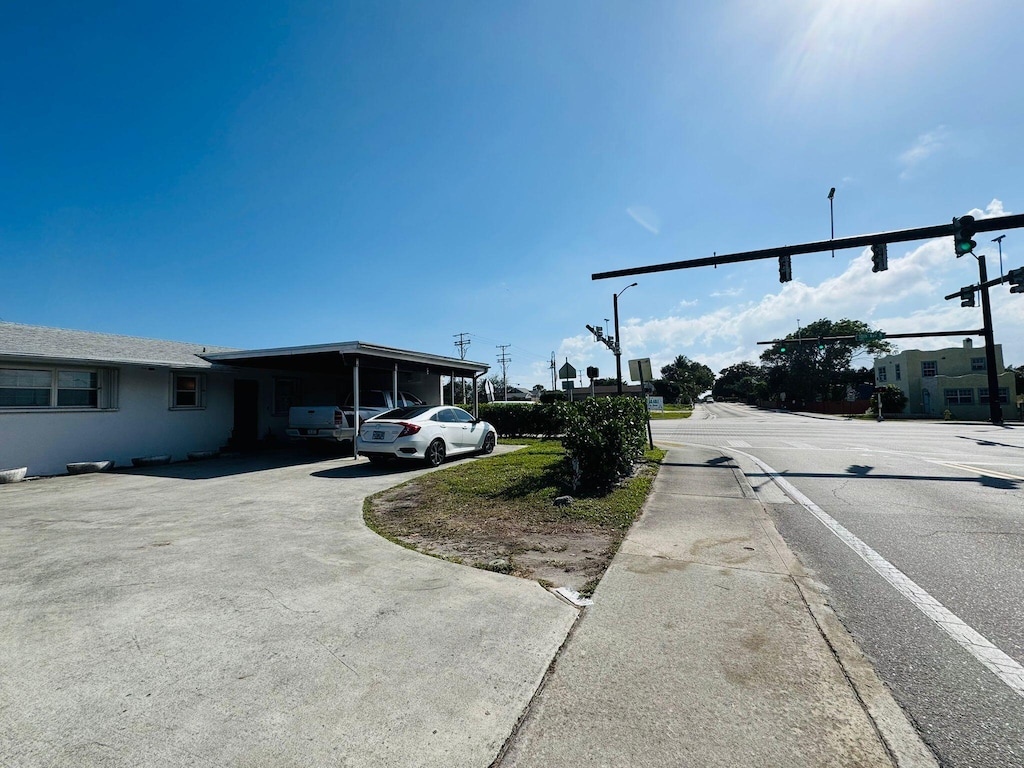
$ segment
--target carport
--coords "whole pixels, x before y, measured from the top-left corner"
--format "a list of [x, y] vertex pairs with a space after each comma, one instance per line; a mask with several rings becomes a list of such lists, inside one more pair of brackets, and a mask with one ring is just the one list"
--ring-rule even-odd
[[[358, 413], [360, 392], [369, 389], [390, 389], [396, 401], [402, 380], [415, 381], [426, 403], [443, 403], [443, 377], [472, 379], [474, 392], [473, 413], [478, 416], [477, 379], [489, 370], [489, 365], [461, 359], [371, 344], [359, 341], [326, 344], [223, 352], [201, 356], [211, 362], [243, 369], [256, 369], [316, 376], [350, 378], [353, 407]], [[239, 406], [236, 390], [236, 412]]]

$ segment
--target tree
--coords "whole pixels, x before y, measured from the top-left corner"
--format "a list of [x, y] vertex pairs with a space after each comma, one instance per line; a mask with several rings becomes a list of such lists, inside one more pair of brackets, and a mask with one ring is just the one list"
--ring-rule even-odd
[[680, 392], [676, 400], [695, 401], [701, 393], [711, 389], [714, 382], [714, 373], [708, 366], [691, 360], [684, 355], [680, 355], [671, 363], [661, 368], [661, 372], [663, 379], [678, 387]]
[[880, 394], [883, 414], [897, 414], [902, 413], [905, 408], [908, 401], [908, 397], [900, 388], [893, 384], [888, 384], [880, 393], [876, 392], [870, 399], [870, 410], [877, 415], [878, 399]]
[[786, 343], [776, 343], [761, 355], [764, 377], [770, 397], [777, 397], [784, 392], [788, 401], [839, 400], [845, 396], [845, 387], [850, 377], [852, 357], [861, 349], [875, 355], [893, 352], [892, 344], [883, 340], [865, 342], [849, 341], [825, 341], [819, 342], [819, 338], [831, 336], [855, 336], [874, 332], [866, 322], [844, 319], [835, 322], [825, 319], [818, 320], [787, 336]]
[[757, 396], [757, 386], [759, 382], [763, 381], [764, 375], [760, 367], [752, 362], [745, 361], [727, 367], [721, 370], [712, 387], [712, 393], [716, 399], [735, 398], [750, 402], [755, 400]]

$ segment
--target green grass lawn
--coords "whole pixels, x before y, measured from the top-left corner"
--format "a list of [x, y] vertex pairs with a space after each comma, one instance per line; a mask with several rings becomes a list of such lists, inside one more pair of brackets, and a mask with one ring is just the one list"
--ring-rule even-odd
[[[562, 565], [564, 585], [587, 574], [587, 581], [576, 586], [585, 592], [592, 590], [643, 505], [665, 452], [659, 449], [647, 451], [636, 473], [604, 496], [577, 495], [564, 486], [564, 451], [559, 440], [514, 440], [525, 447], [510, 453], [493, 456], [423, 475], [390, 490], [369, 497], [364, 504], [364, 519], [370, 528], [396, 543], [452, 560], [495, 570], [491, 564], [497, 561], [509, 563], [507, 571], [530, 579], [544, 574], [543, 582], [560, 582], [550, 571]], [[571, 493], [575, 501], [569, 506], [554, 506], [555, 497]]]

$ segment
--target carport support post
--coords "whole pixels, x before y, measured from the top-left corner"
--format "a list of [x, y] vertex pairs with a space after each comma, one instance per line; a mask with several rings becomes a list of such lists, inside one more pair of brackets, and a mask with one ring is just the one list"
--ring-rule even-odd
[[392, 404], [396, 407], [398, 407], [398, 387], [399, 383], [398, 367], [398, 363], [395, 361], [393, 371], [393, 379], [392, 383], [393, 389], [393, 397]]
[[353, 421], [355, 429], [352, 441], [353, 458], [357, 461], [359, 456], [357, 446], [357, 440], [359, 429], [359, 421], [360, 407], [359, 394], [360, 390], [359, 375], [359, 358], [355, 356], [353, 370], [353, 400], [354, 410]]
[[478, 374], [474, 374], [473, 379], [473, 391], [474, 395], [473, 400], [473, 412], [474, 418], [479, 418], [479, 403], [478, 380]]

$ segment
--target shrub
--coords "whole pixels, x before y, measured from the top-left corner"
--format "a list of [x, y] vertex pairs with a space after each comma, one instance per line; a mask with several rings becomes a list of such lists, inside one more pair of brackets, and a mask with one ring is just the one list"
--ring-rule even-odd
[[582, 489], [598, 492], [606, 491], [620, 479], [630, 474], [635, 464], [643, 455], [646, 439], [646, 413], [642, 399], [625, 397], [591, 399], [562, 405], [564, 417], [564, 434], [562, 440], [567, 456], [570, 486], [575, 490]]
[[560, 404], [519, 404], [492, 403], [479, 405], [479, 417], [492, 424], [501, 436], [514, 437], [528, 436], [549, 437], [560, 434], [563, 428], [563, 421]]
[[[898, 414], [902, 413], [908, 401], [908, 397], [900, 388], [892, 384], [888, 384], [881, 394], [882, 405], [883, 413], [894, 414]], [[873, 394], [870, 399], [869, 413], [877, 414], [877, 408], [878, 394]]]
[[541, 394], [539, 399], [542, 404], [549, 404], [557, 402], [565, 402], [569, 400], [564, 391], [546, 391]]

